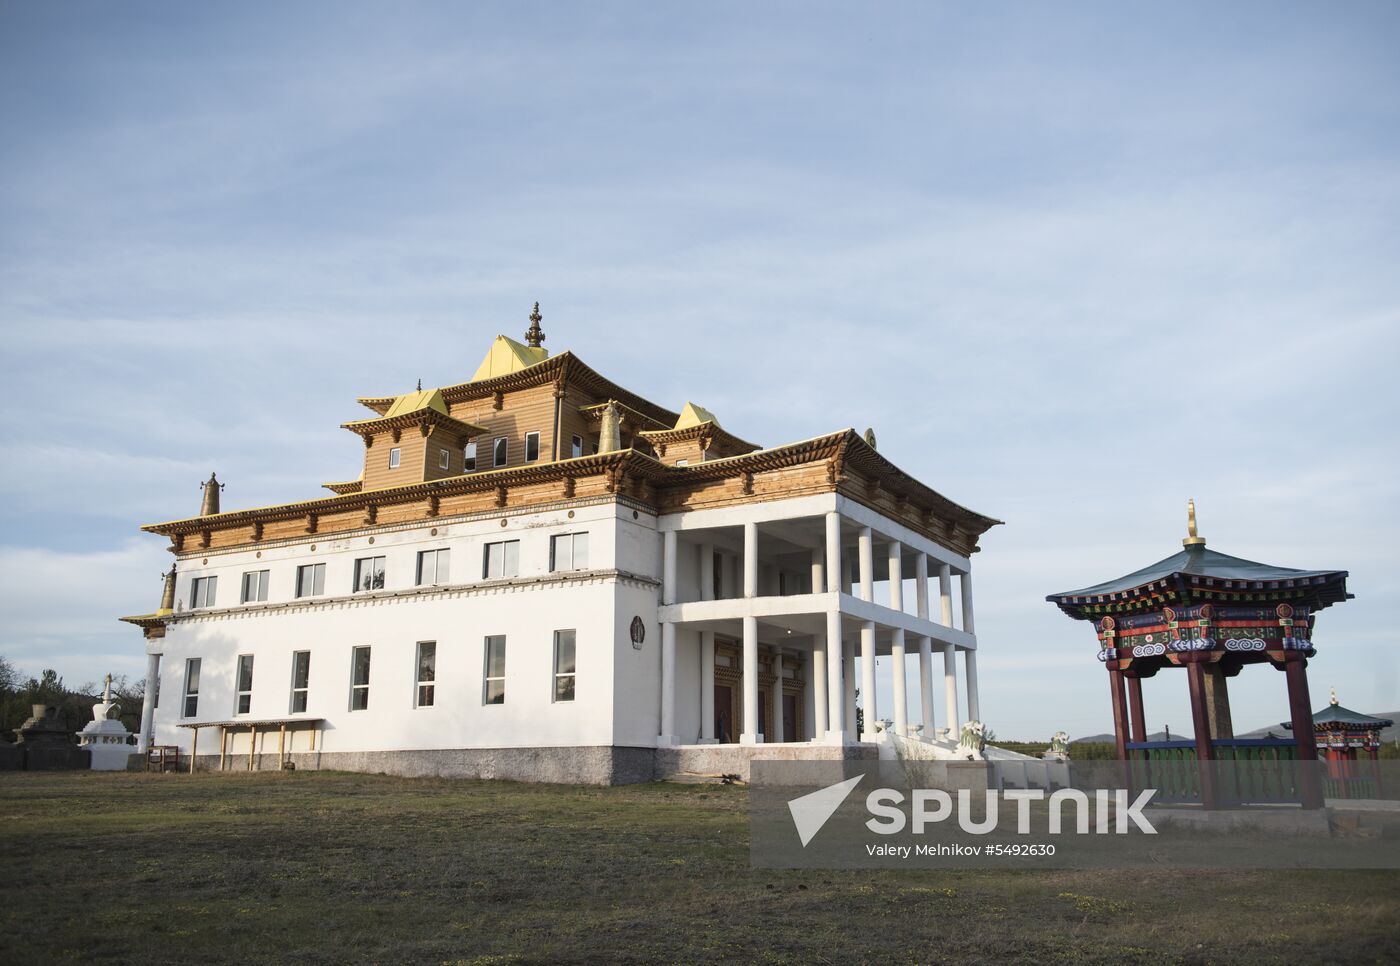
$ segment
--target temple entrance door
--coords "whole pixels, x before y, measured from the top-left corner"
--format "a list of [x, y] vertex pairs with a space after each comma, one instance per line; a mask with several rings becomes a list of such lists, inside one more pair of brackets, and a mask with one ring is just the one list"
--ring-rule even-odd
[[803, 740], [797, 729], [797, 696], [792, 694], [784, 694], [782, 698], [783, 734], [785, 741], [799, 741]]
[[737, 741], [733, 717], [733, 695], [732, 688], [727, 685], [716, 684], [714, 688], [714, 733], [716, 740], [720, 743], [733, 743]]

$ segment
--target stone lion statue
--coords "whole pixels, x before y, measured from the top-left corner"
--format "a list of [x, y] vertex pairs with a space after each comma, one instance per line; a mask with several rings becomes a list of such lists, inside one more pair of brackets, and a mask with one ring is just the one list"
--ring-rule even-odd
[[965, 722], [962, 726], [957, 751], [957, 755], [981, 761], [985, 747], [984, 726], [982, 722], [973, 720]]
[[1068, 759], [1068, 745], [1069, 737], [1065, 731], [1058, 731], [1051, 736], [1049, 748], [1043, 753], [1042, 757], [1049, 760], [1058, 760], [1063, 761]]

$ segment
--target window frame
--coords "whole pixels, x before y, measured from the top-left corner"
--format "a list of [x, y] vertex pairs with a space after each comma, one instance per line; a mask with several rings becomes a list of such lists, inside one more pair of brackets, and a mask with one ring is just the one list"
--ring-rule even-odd
[[[295, 576], [294, 598], [299, 599], [307, 599], [313, 597], [324, 596], [325, 590], [324, 584], [325, 580], [326, 564], [323, 562], [297, 565]], [[303, 572], [311, 570], [311, 589], [309, 593], [302, 593], [303, 583]]]
[[[524, 445], [525, 451], [525, 462], [534, 462], [539, 460], [540, 456], [541, 434], [537, 431], [526, 432]], [[531, 455], [531, 451], [532, 441], [533, 445], [534, 455]]]
[[[235, 667], [235, 686], [234, 690], [235, 700], [234, 713], [235, 717], [251, 713], [251, 703], [254, 663], [254, 655], [249, 653], [242, 653], [237, 656]], [[246, 666], [246, 688], [244, 676]]]
[[[504, 705], [506, 693], [506, 654], [507, 635], [487, 635], [484, 639], [483, 683], [482, 702], [483, 706]], [[492, 664], [491, 659], [493, 642], [499, 642], [500, 652], [500, 675], [491, 675]], [[499, 682], [499, 693], [493, 698], [491, 686], [492, 682]]]
[[[311, 651], [307, 649], [292, 651], [291, 680], [289, 710], [290, 714], [306, 713], [309, 702], [309, 671]], [[297, 683], [298, 659], [305, 655], [305, 684], [299, 688]], [[301, 699], [301, 708], [297, 707], [298, 695]]]
[[217, 591], [218, 575], [205, 575], [192, 578], [191, 587], [191, 609], [203, 609], [213, 607], [217, 598]]
[[581, 458], [584, 454], [584, 441], [582, 436], [574, 433], [571, 437], [571, 458]]
[[[198, 657], [186, 658], [182, 695], [181, 719], [190, 719], [198, 717], [198, 704], [200, 681], [200, 672], [202, 659]], [[193, 690], [191, 690], [191, 683], [193, 679]]]
[[474, 472], [477, 468], [477, 444], [475, 440], [471, 440], [466, 443], [463, 450], [463, 472]]
[[446, 448], [440, 448], [439, 465], [439, 469], [444, 470], [450, 470], [450, 450]]
[[[450, 548], [445, 547], [418, 551], [416, 557], [415, 580], [415, 586], [444, 586], [450, 581]], [[433, 564], [433, 576], [431, 580], [424, 581], [425, 562], [431, 557]]]
[[[374, 555], [355, 559], [352, 574], [352, 594], [372, 592], [384, 589], [386, 580], [386, 557], [382, 555]], [[379, 579], [379, 586], [361, 587], [362, 565], [379, 561], [377, 572]]]
[[[270, 580], [270, 570], [264, 570], [247, 571], [243, 573], [241, 584], [240, 599], [241, 604], [266, 602], [268, 598], [268, 592]], [[250, 596], [249, 592], [249, 578], [256, 578], [256, 588]]]
[[[415, 673], [414, 708], [430, 708], [435, 706], [436, 660], [436, 640], [417, 641], [415, 649]], [[430, 665], [427, 678], [423, 676], [423, 660], [426, 647], [430, 649]]]
[[500, 468], [506, 466], [509, 461], [508, 443], [509, 437], [505, 436], [500, 436], [493, 439], [492, 448], [492, 468]]
[[[368, 710], [369, 691], [372, 671], [372, 654], [370, 645], [354, 645], [352, 649], [350, 668], [350, 684], [349, 707], [350, 712], [364, 711]], [[357, 683], [357, 673], [358, 667], [357, 656], [361, 651], [366, 655], [364, 664], [365, 670], [363, 683]], [[357, 708], [356, 703], [357, 693], [363, 693], [363, 703]]]
[[[551, 703], [572, 703], [576, 702], [577, 680], [577, 628], [554, 630], [553, 676], [551, 694]], [[569, 645], [572, 649], [572, 660], [571, 669], [567, 671], [560, 671], [561, 635], [570, 635]], [[561, 696], [560, 687], [563, 679], [568, 679], [568, 689], [567, 696]]]
[[392, 470], [400, 468], [401, 464], [401, 447], [392, 447], [389, 452], [388, 463], [388, 469]]
[[[519, 576], [519, 549], [520, 539], [515, 539], [489, 542], [483, 545], [483, 558], [482, 579], [506, 579]], [[501, 573], [493, 575], [491, 571], [491, 552], [494, 547], [501, 547]], [[506, 572], [509, 568], [510, 551], [508, 548], [514, 544], [514, 572]]]
[[[588, 569], [589, 541], [589, 531], [584, 530], [551, 535], [549, 567], [551, 573], [580, 571]], [[565, 567], [559, 565], [559, 547], [562, 540], [567, 540], [569, 549], [569, 565]], [[581, 565], [577, 561], [580, 537], [582, 537], [583, 553], [584, 558]]]

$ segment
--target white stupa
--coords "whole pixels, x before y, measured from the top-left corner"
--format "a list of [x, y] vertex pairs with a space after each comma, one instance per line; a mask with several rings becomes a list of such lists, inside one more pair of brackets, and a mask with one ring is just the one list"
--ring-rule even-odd
[[91, 770], [126, 770], [130, 755], [134, 749], [129, 740], [131, 736], [118, 720], [111, 717], [113, 711], [120, 706], [111, 700], [111, 686], [112, 678], [109, 673], [105, 679], [103, 701], [93, 706], [94, 718], [78, 735], [79, 746], [91, 753]]

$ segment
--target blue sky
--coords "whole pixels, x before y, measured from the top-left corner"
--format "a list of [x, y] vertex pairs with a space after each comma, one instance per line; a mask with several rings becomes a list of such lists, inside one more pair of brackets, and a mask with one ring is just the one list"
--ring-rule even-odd
[[[1392, 4], [233, 4], [0, 3], [0, 375], [7, 389], [0, 430], [9, 470], [0, 479], [0, 652], [29, 674], [51, 665], [73, 682], [143, 670], [140, 634], [114, 618], [154, 606], [168, 553], [138, 525], [195, 512], [199, 481], [217, 468], [231, 508], [315, 496], [319, 482], [355, 475], [361, 450], [337, 425], [356, 414], [355, 396], [465, 380], [497, 331], [518, 337], [537, 298], [552, 350], [572, 349], [596, 368], [672, 409], [695, 398], [741, 436], [774, 445], [847, 426], [876, 428], [883, 453], [951, 498], [1002, 520], [976, 559], [984, 719], [1003, 737], [1105, 731], [1109, 691], [1090, 633], [1044, 602], [1044, 595], [1120, 575], [1178, 550], [1189, 495], [1213, 549], [1285, 566], [1350, 569], [1356, 600], [1321, 615], [1311, 673], [1315, 706], [1335, 684], [1345, 704], [1372, 711], [1400, 708], [1397, 445], [1400, 347], [1400, 11]], [[1254, 668], [1231, 684], [1241, 730], [1286, 717], [1283, 675]], [[1185, 680], [1162, 674], [1145, 687], [1150, 726], [1187, 727]]]

